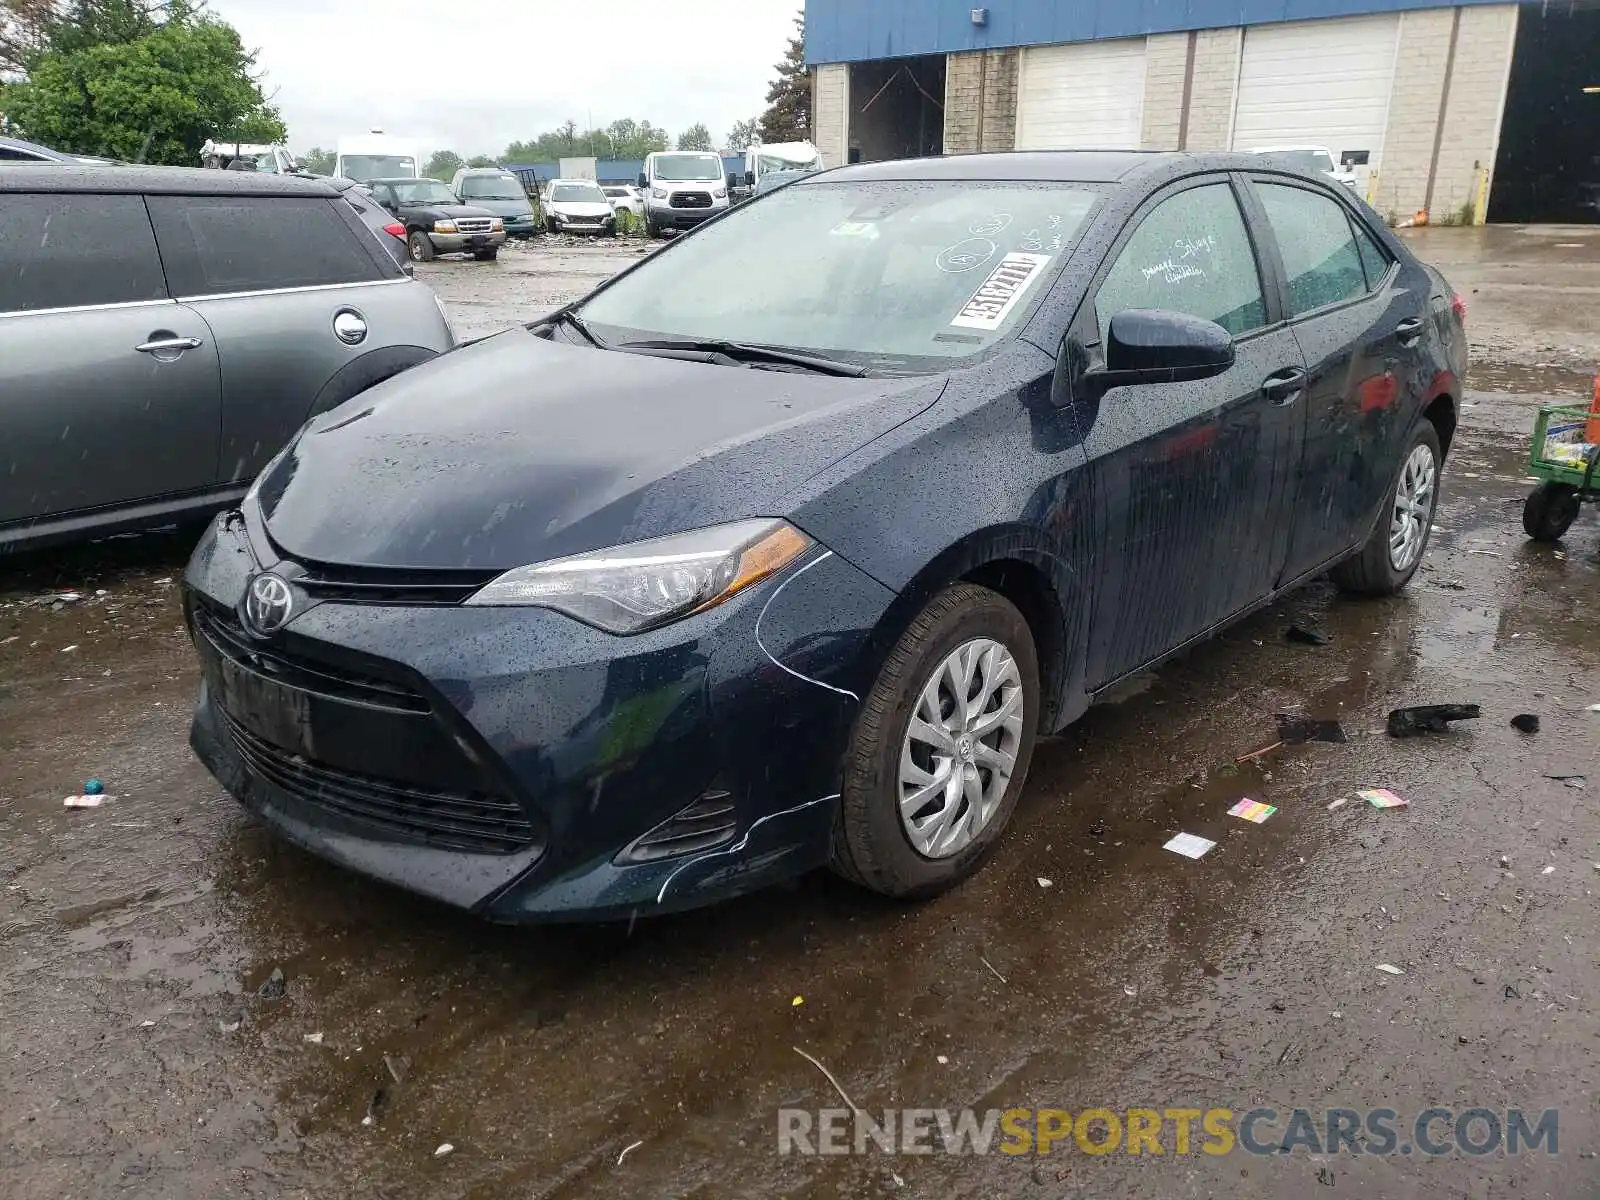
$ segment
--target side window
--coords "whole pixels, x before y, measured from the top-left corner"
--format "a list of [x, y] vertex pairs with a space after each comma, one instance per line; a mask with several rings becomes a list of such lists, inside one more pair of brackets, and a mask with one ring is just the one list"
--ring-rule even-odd
[[1289, 284], [1291, 315], [1298, 315], [1314, 309], [1362, 296], [1368, 289], [1360, 254], [1343, 206], [1330, 198], [1302, 188], [1273, 184], [1257, 184], [1261, 199], [1280, 251]]
[[0, 161], [19, 161], [36, 163], [50, 161], [43, 156], [18, 149], [0, 146]]
[[1351, 219], [1351, 226], [1354, 231], [1358, 252], [1365, 270], [1367, 283], [1369, 290], [1377, 286], [1389, 269], [1392, 259], [1377, 243], [1371, 234], [1359, 220]]
[[192, 296], [365, 282], [384, 278], [377, 265], [334, 207], [336, 200], [311, 197], [231, 196], [162, 196], [149, 198], [150, 210], [175, 295]]
[[167, 295], [161, 262], [143, 199], [138, 196], [69, 194], [13, 194], [0, 197], [0, 313], [164, 299]]
[[1265, 325], [1265, 310], [1258, 267], [1242, 215], [1230, 185], [1218, 183], [1185, 190], [1160, 203], [1143, 220], [1122, 249], [1100, 287], [1095, 303], [1100, 335], [1104, 341], [1113, 315], [1129, 309], [1158, 309], [1176, 311], [1214, 321], [1236, 336]]

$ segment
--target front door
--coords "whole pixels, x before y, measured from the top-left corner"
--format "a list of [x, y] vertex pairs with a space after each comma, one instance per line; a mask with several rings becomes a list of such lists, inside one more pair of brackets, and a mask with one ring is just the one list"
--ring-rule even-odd
[[1231, 182], [1213, 177], [1180, 185], [1137, 216], [1073, 328], [1089, 367], [1100, 362], [1111, 317], [1131, 308], [1175, 311], [1216, 321], [1236, 337], [1236, 361], [1223, 374], [1200, 382], [1115, 387], [1098, 396], [1074, 394], [1091, 471], [1097, 544], [1104, 549], [1095, 574], [1089, 677], [1095, 688], [1150, 662], [1266, 595], [1274, 587], [1286, 555], [1304, 435], [1304, 362], [1292, 332], [1272, 322], [1277, 306], [1263, 288], [1257, 255]]
[[161, 263], [143, 199], [119, 195], [15, 194], [6, 196], [0, 226], [0, 523], [42, 518], [200, 491], [217, 484], [220, 393], [218, 352], [209, 330], [198, 314], [168, 298]]

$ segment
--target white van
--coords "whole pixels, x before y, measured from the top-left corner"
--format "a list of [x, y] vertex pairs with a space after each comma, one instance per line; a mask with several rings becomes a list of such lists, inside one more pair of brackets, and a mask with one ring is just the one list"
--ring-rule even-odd
[[338, 139], [334, 177], [364, 183], [375, 179], [420, 178], [418, 144], [413, 140], [386, 136], [382, 130], [373, 130], [369, 134]]
[[743, 191], [746, 196], [760, 195], [807, 175], [824, 169], [820, 153], [812, 143], [804, 141], [751, 146], [746, 152]]
[[636, 183], [644, 194], [644, 218], [647, 234], [652, 237], [667, 229], [689, 229], [726, 210], [729, 205], [728, 188], [721, 157], [713, 152], [669, 151], [649, 154]]

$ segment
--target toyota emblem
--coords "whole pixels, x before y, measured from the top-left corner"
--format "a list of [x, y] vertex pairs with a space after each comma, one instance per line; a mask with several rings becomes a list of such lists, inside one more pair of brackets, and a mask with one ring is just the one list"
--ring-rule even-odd
[[250, 583], [245, 605], [245, 615], [252, 630], [261, 635], [271, 634], [282, 628], [291, 618], [294, 602], [293, 594], [287, 582], [279, 575], [268, 572], [256, 576]]

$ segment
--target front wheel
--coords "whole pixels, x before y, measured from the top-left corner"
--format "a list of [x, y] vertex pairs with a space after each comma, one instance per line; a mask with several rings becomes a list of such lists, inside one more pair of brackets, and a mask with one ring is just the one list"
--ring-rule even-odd
[[935, 596], [896, 643], [864, 703], [848, 748], [831, 861], [834, 871], [876, 892], [903, 899], [924, 899], [951, 888], [975, 872], [1008, 823], [1025, 780], [1035, 740], [1040, 708], [1040, 686], [1034, 637], [1021, 613], [1002, 595], [976, 585], [958, 584]]
[[1399, 593], [1416, 573], [1427, 548], [1438, 495], [1439, 474], [1443, 456], [1437, 431], [1431, 422], [1423, 420], [1411, 437], [1383, 513], [1362, 550], [1333, 569], [1331, 577], [1340, 590], [1354, 595], [1387, 596]]
[[1561, 539], [1578, 516], [1581, 504], [1578, 489], [1566, 484], [1545, 481], [1529, 495], [1524, 505], [1523, 523], [1526, 534], [1531, 539], [1542, 542], [1555, 542]]
[[425, 262], [432, 262], [436, 256], [431, 239], [425, 231], [417, 230], [408, 237], [408, 248], [411, 258], [416, 261]]
[[474, 252], [474, 257], [476, 261], [484, 262], [489, 261], [496, 261], [498, 253], [498, 247]]

